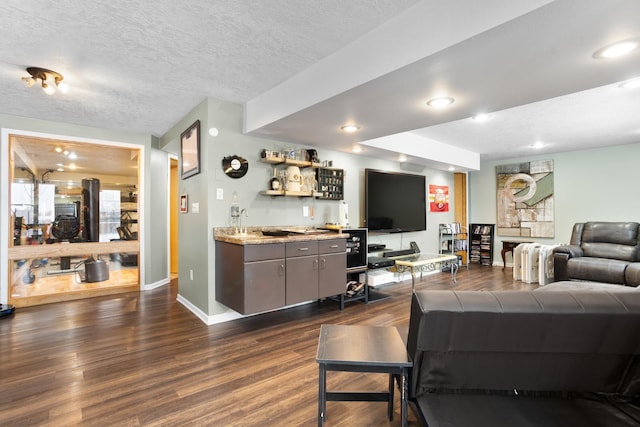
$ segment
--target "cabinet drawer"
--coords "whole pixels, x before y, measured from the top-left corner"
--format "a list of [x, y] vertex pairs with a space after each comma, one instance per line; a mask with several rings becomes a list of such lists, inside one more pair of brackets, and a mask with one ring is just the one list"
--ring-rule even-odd
[[319, 253], [322, 254], [333, 253], [346, 252], [346, 239], [333, 239], [331, 240], [326, 240], [318, 241], [319, 249]]
[[314, 240], [315, 241], [310, 241], [294, 242], [286, 243], [286, 258], [301, 256], [318, 255], [318, 242]]
[[264, 244], [244, 245], [244, 261], [247, 262], [268, 260], [284, 258], [285, 252], [285, 243], [271, 243], [269, 244]]

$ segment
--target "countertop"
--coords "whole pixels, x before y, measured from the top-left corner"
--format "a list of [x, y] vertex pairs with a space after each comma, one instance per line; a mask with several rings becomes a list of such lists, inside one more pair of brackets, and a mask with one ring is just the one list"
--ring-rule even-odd
[[[235, 234], [233, 228], [220, 228], [218, 227], [213, 229], [213, 236], [214, 240], [240, 245], [257, 244], [282, 243], [315, 240], [327, 240], [341, 238], [348, 238], [349, 234], [335, 231], [298, 227], [248, 227], [246, 234]], [[280, 230], [285, 229], [297, 230], [299, 232], [292, 232], [288, 235], [284, 236], [264, 236], [261, 231]]]

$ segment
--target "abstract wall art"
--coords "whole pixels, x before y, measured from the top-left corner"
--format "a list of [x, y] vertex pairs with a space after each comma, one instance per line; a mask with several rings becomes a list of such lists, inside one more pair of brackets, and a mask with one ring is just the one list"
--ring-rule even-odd
[[513, 164], [496, 166], [497, 182], [497, 234], [501, 236], [554, 238], [554, 175], [553, 160], [542, 160]]

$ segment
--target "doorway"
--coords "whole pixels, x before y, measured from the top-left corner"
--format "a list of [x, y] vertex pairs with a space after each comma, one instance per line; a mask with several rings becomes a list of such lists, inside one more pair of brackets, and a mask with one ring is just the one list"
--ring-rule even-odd
[[30, 133], [25, 134], [11, 133], [3, 141], [3, 149], [8, 155], [7, 215], [9, 220], [8, 259], [8, 283], [1, 285], [9, 303], [21, 307], [135, 290], [140, 289], [139, 242], [138, 237], [140, 225], [138, 221], [139, 204], [138, 191], [143, 147], [106, 141], [71, 139], [50, 135]]
[[169, 202], [169, 216], [170, 222], [169, 227], [170, 231], [169, 234], [170, 238], [169, 245], [169, 264], [170, 277], [172, 280], [178, 278], [178, 215], [179, 209], [178, 186], [178, 159], [170, 155], [169, 159], [170, 165]]

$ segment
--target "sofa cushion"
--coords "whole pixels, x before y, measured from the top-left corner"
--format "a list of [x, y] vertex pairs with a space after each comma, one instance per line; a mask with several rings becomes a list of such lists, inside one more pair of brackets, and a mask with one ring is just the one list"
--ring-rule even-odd
[[567, 266], [568, 277], [574, 279], [598, 282], [625, 284], [625, 270], [629, 263], [626, 261], [621, 261], [616, 259], [600, 258], [586, 256], [582, 257], [568, 259]]
[[640, 263], [632, 263], [627, 266], [625, 272], [625, 285], [630, 286], [636, 287], [640, 286]]
[[630, 261], [640, 261], [640, 246], [638, 240], [638, 223], [634, 222], [588, 222], [584, 224], [581, 246], [584, 252], [584, 256], [591, 257], [607, 258]]
[[536, 292], [546, 292], [553, 291], [557, 292], [576, 291], [596, 291], [615, 292], [640, 292], [640, 288], [633, 287], [620, 284], [607, 283], [577, 280], [569, 280], [567, 281], [560, 281], [541, 286], [533, 291]]
[[508, 396], [473, 394], [426, 394], [416, 399], [416, 403], [426, 424], [430, 427], [494, 427], [499, 426], [524, 427], [607, 426], [638, 426], [639, 420], [634, 418], [634, 413], [628, 409], [629, 403], [621, 410], [613, 404], [589, 398], [531, 397], [515, 395]]

